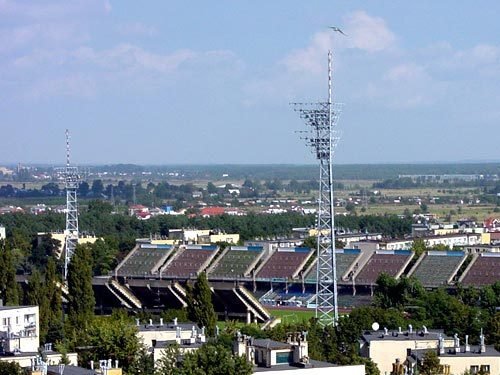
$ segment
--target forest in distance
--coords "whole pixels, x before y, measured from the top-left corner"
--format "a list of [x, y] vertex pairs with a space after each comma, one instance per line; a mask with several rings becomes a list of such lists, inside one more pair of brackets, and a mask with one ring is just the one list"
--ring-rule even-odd
[[[171, 176], [181, 179], [192, 179], [215, 180], [225, 176], [234, 179], [287, 179], [308, 180], [317, 178], [319, 167], [315, 164], [306, 164], [302, 165], [290, 164], [225, 164], [203, 165], [147, 165], [125, 164], [115, 164], [111, 165], [81, 165], [81, 170], [91, 175], [97, 175], [105, 173], [109, 176], [118, 175]], [[490, 162], [486, 163], [452, 163], [416, 164], [334, 164], [334, 176], [336, 180], [381, 180], [397, 178], [401, 175], [467, 175], [500, 176], [500, 162]], [[32, 164], [32, 168], [40, 172], [46, 172], [50, 173], [54, 170], [54, 166]], [[16, 170], [18, 166], [8, 165], [7, 167]], [[5, 180], [7, 176], [1, 176], [0, 172], [0, 179]], [[26, 165], [21, 168], [28, 168]]]

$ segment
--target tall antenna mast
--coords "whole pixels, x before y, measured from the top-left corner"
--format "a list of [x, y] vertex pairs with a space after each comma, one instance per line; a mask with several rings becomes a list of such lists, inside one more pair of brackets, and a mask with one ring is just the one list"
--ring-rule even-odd
[[338, 133], [335, 129], [341, 112], [341, 105], [333, 102], [332, 65], [332, 52], [328, 51], [328, 101], [312, 103], [292, 103], [294, 109], [306, 123], [308, 130], [302, 132], [302, 137], [311, 148], [319, 162], [319, 185], [318, 210], [316, 227], [317, 235], [316, 311], [316, 317], [322, 326], [335, 325], [338, 321], [337, 281], [335, 247], [334, 212], [333, 165], [334, 150], [339, 140]]
[[72, 167], [70, 163], [70, 138], [69, 131], [67, 128], [65, 133], [66, 137], [66, 166], [64, 171], [66, 194], [66, 218], [65, 241], [65, 249], [64, 278], [67, 279], [68, 271], [68, 266], [75, 251], [78, 241], [79, 236], [78, 221], [78, 215], [77, 192], [79, 181], [78, 171], [76, 167]]

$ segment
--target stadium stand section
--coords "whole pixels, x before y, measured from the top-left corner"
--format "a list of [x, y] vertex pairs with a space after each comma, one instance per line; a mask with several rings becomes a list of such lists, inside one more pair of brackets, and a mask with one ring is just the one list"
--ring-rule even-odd
[[308, 259], [312, 256], [313, 252], [310, 248], [278, 248], [267, 260], [258, 271], [256, 277], [259, 279], [284, 279], [293, 278], [304, 266]]
[[383, 250], [377, 250], [372, 255], [368, 261], [355, 277], [355, 282], [358, 284], [362, 284], [369, 285], [374, 284], [379, 275], [383, 272], [394, 277], [399, 277], [414, 255], [410, 250], [395, 250], [391, 251]]
[[[359, 256], [361, 253], [361, 249], [336, 249], [336, 257], [337, 275], [337, 279], [340, 280], [348, 270], [353, 263]], [[305, 283], [316, 283], [317, 271], [317, 260], [315, 260], [311, 267], [304, 277]]]
[[118, 276], [131, 277], [145, 277], [157, 274], [160, 267], [166, 260], [172, 250], [172, 246], [168, 245], [159, 245], [138, 243], [135, 247], [117, 267], [114, 273]]
[[490, 285], [500, 280], [500, 253], [482, 253], [475, 257], [462, 276], [459, 281], [465, 285], [478, 286]]
[[416, 277], [425, 287], [435, 287], [443, 285], [446, 285], [466, 258], [466, 254], [461, 251], [426, 251], [417, 262], [409, 275]]
[[209, 277], [214, 278], [238, 278], [245, 277], [252, 270], [248, 269], [257, 262], [263, 253], [263, 248], [259, 246], [237, 247], [232, 246], [217, 262], [209, 273]]
[[185, 278], [196, 277], [198, 273], [204, 270], [208, 265], [211, 259], [216, 255], [218, 248], [217, 246], [205, 245], [190, 245], [180, 248], [179, 250], [167, 264], [162, 268], [160, 273], [163, 278]]
[[287, 306], [306, 307], [309, 303], [314, 302], [315, 298], [315, 293], [309, 293], [303, 291], [302, 286], [298, 285], [292, 285], [287, 288], [280, 288], [271, 290], [264, 295], [258, 300], [264, 305], [279, 306]]

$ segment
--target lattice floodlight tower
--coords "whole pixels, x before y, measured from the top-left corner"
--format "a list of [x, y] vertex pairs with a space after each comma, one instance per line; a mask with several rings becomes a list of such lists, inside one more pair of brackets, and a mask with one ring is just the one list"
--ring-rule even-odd
[[66, 129], [66, 167], [64, 168], [64, 172], [66, 195], [66, 218], [65, 241], [64, 275], [64, 278], [67, 279], [68, 271], [68, 267], [77, 245], [79, 236], [78, 221], [78, 215], [77, 192], [79, 181], [78, 168], [70, 166], [70, 138], [68, 129]]
[[292, 103], [295, 110], [305, 122], [308, 127], [306, 131], [300, 132], [307, 145], [311, 147], [313, 153], [319, 161], [319, 189], [317, 221], [316, 225], [317, 235], [317, 273], [316, 296], [316, 316], [322, 326], [335, 325], [338, 320], [337, 283], [335, 248], [334, 215], [333, 162], [334, 150], [339, 139], [338, 132], [335, 128], [341, 112], [341, 104], [333, 104], [332, 93], [332, 52], [328, 51], [328, 101], [312, 103]]

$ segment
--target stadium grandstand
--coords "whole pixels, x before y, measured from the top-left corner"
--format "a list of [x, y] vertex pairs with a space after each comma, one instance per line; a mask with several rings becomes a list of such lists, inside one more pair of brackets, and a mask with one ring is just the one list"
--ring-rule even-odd
[[290, 279], [295, 278], [304, 267], [309, 259], [313, 254], [313, 250], [306, 248], [295, 247], [297, 248], [278, 248], [259, 268], [256, 273], [256, 279]]
[[361, 268], [357, 274], [354, 274], [354, 279], [357, 284], [371, 285], [375, 284], [376, 280], [381, 273], [385, 273], [393, 277], [398, 278], [402, 274], [415, 254], [409, 250], [376, 250], [369, 259], [365, 265]]
[[408, 275], [416, 278], [426, 287], [437, 287], [451, 283], [453, 277], [465, 260], [467, 256], [463, 251], [427, 251], [419, 258]]
[[205, 270], [209, 265], [211, 261], [216, 255], [219, 248], [214, 245], [188, 245], [186, 246], [180, 246], [176, 253], [160, 270], [160, 276], [163, 278], [187, 278], [196, 277], [201, 272]]
[[459, 280], [459, 282], [465, 285], [475, 286], [479, 287], [492, 284], [500, 280], [500, 253], [481, 253], [474, 255], [473, 259], [464, 272]]
[[115, 269], [115, 275], [125, 277], [146, 277], [158, 274], [158, 271], [161, 266], [166, 260], [171, 253], [172, 249], [172, 245], [165, 245], [145, 243], [137, 243], [134, 248]]
[[262, 304], [266, 305], [277, 306], [284, 306], [307, 307], [311, 303], [315, 302], [315, 293], [305, 291], [301, 285], [291, 285], [284, 288], [279, 288], [271, 290], [262, 296], [259, 300]]
[[[337, 277], [339, 281], [345, 276], [347, 277], [346, 273], [356, 270], [356, 260], [360, 257], [361, 253], [361, 249], [336, 249], [336, 255]], [[309, 268], [305, 273], [304, 277], [304, 281], [309, 284], [315, 284], [317, 277], [317, 260], [316, 258]]]
[[208, 277], [212, 279], [219, 278], [240, 278], [248, 276], [263, 254], [263, 247], [259, 246], [233, 246], [223, 252], [221, 256], [208, 271]]

